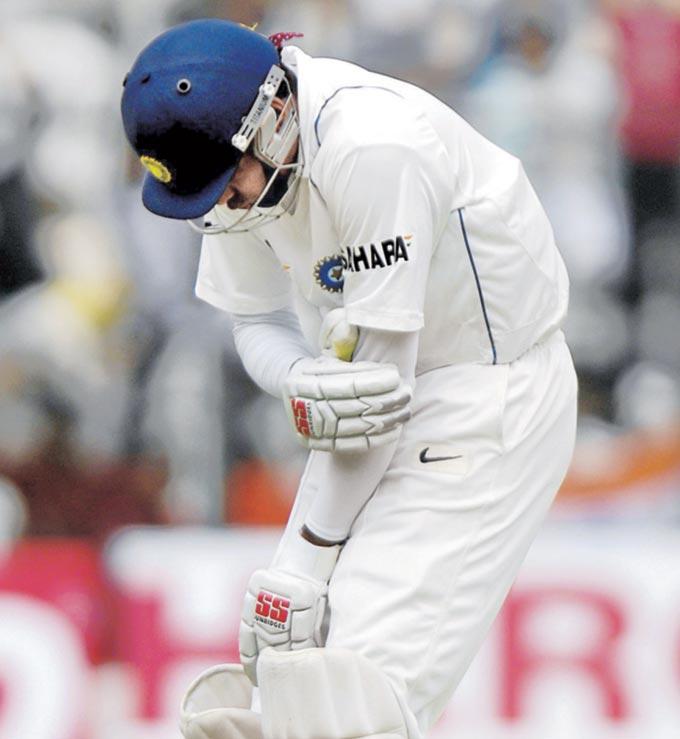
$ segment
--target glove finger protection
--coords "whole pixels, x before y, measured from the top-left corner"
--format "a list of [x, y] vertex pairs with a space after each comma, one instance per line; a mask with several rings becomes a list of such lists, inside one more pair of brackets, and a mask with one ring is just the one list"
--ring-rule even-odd
[[290, 393], [311, 399], [326, 400], [359, 397], [363, 395], [375, 395], [393, 391], [401, 385], [401, 379], [396, 365], [367, 361], [348, 363], [332, 357], [323, 356], [315, 358], [305, 358], [294, 364], [286, 380], [286, 387]]
[[[412, 394], [410, 388], [402, 383], [392, 392], [375, 395], [365, 395], [360, 399], [344, 399], [329, 401], [334, 414], [339, 418], [348, 418], [364, 414], [379, 414], [390, 411], [406, 408], [410, 402]], [[361, 403], [361, 413], [357, 412]]]
[[369, 450], [388, 445], [398, 440], [401, 433], [401, 424], [391, 430], [376, 435], [370, 436], [363, 434], [357, 436], [339, 437], [332, 439], [310, 439], [308, 442], [308, 447], [314, 450], [348, 454], [365, 452]]
[[[360, 436], [361, 442], [350, 445], [352, 450], [365, 449], [389, 443], [386, 439], [377, 440], [380, 436], [388, 434], [397, 426], [401, 426], [410, 416], [409, 405], [412, 391], [403, 382], [395, 365], [364, 361], [350, 364], [327, 356], [314, 359], [305, 359], [295, 364], [284, 385], [284, 401], [287, 413], [301, 443], [308, 448], [329, 451], [339, 451], [348, 445], [337, 443], [339, 437]], [[353, 420], [353, 423], [342, 422], [341, 419]]]
[[401, 409], [380, 414], [367, 413], [359, 417], [349, 418], [342, 418], [338, 420], [335, 433], [336, 441], [340, 438], [359, 436], [379, 436], [403, 425], [410, 418], [410, 412], [408, 408]]

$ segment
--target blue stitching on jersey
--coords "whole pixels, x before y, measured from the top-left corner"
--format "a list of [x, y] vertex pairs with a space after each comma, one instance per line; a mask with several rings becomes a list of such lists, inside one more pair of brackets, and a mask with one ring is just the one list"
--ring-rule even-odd
[[492, 364], [497, 364], [497, 353], [486, 308], [481, 285], [469, 242], [463, 218], [462, 208], [459, 208], [458, 211], [461, 228], [463, 236], [476, 284], [487, 332], [491, 346], [493, 355], [493, 360]]
[[320, 108], [314, 123], [314, 129], [317, 145], [320, 147], [321, 143], [318, 131], [318, 126], [321, 115], [326, 106], [340, 91], [348, 89], [361, 89], [365, 88], [370, 89], [379, 89], [387, 91], [400, 97], [403, 97], [393, 90], [379, 86], [365, 85], [357, 85], [355, 86], [344, 86], [335, 90], [335, 92], [326, 99]]
[[309, 179], [310, 183], [312, 184], [321, 199], [326, 206], [327, 208], [327, 203], [315, 181], [313, 179], [310, 172]]

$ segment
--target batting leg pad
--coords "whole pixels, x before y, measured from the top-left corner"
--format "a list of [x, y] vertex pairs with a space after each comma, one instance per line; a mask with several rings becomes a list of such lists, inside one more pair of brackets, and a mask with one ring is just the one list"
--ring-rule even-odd
[[185, 739], [262, 739], [260, 716], [249, 710], [252, 696], [252, 685], [244, 673], [241, 664], [225, 664], [212, 667], [197, 677], [189, 687], [182, 701], [180, 712], [180, 728]]
[[264, 739], [405, 739], [408, 735], [402, 712], [391, 685], [380, 669], [366, 658], [349, 650], [333, 648], [315, 648], [283, 653], [268, 648], [261, 653], [257, 669], [262, 707], [262, 727]]

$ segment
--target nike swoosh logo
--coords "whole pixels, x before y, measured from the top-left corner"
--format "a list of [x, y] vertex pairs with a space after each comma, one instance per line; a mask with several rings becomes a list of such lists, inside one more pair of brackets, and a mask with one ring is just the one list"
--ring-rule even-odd
[[462, 455], [448, 456], [431, 457], [427, 457], [427, 452], [429, 451], [429, 447], [426, 447], [420, 452], [419, 459], [423, 464], [434, 462], [451, 460], [458, 459], [462, 457]]

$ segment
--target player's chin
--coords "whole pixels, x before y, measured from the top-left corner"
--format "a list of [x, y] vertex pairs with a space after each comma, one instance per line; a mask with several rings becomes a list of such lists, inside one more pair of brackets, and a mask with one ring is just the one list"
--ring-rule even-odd
[[229, 210], [236, 211], [241, 213], [249, 210], [258, 202], [259, 196], [255, 198], [250, 198], [246, 200], [240, 200]]
[[227, 205], [226, 204], [218, 206], [218, 209], [227, 220], [236, 218], [240, 216], [251, 208], [255, 201], [238, 201], [240, 202]]

